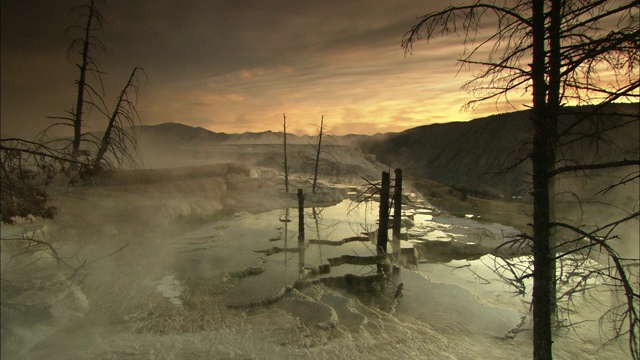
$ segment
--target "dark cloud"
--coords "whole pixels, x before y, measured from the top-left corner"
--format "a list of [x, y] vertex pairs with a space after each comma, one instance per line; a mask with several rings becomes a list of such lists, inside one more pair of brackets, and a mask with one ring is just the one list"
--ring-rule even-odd
[[[400, 45], [403, 34], [410, 29], [418, 16], [443, 6], [432, 2], [403, 0], [305, 1], [270, 0], [256, 1], [164, 0], [146, 1], [112, 0], [100, 6], [106, 23], [99, 35], [108, 52], [98, 57], [107, 74], [107, 91], [114, 95], [134, 66], [144, 67], [149, 81], [143, 90], [139, 110], [145, 124], [176, 121], [220, 131], [278, 130], [283, 111], [291, 114], [290, 123], [302, 131], [322, 115], [340, 131], [372, 133], [380, 129], [399, 130], [429, 122], [430, 115], [452, 120], [474, 116], [457, 112], [466, 98], [457, 91], [463, 81], [455, 78], [455, 61], [462, 49], [457, 39], [436, 40], [433, 45], [406, 58]], [[76, 70], [72, 61], [67, 63], [65, 29], [75, 21], [77, 14], [68, 10], [86, 2], [78, 0], [2, 0], [2, 132], [23, 135], [47, 125], [46, 116], [60, 115], [73, 104]]]

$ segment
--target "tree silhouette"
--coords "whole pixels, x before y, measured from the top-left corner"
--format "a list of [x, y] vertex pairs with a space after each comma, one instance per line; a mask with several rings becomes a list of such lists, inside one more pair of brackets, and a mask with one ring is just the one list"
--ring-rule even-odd
[[[74, 129], [71, 141], [70, 158], [76, 162], [80, 161], [86, 163], [80, 170], [83, 177], [83, 173], [96, 173], [100, 171], [118, 168], [125, 164], [136, 164], [136, 149], [137, 145], [135, 127], [140, 122], [136, 108], [140, 85], [139, 73], [144, 73], [141, 68], [135, 67], [130, 74], [128, 80], [116, 99], [113, 111], [106, 105], [103, 78], [104, 73], [94, 53], [100, 51], [104, 53], [106, 49], [96, 33], [102, 29], [104, 19], [98, 7], [98, 0], [88, 0], [87, 4], [74, 8], [79, 14], [75, 24], [66, 29], [68, 34], [76, 34], [70, 43], [68, 50], [70, 58], [75, 50], [79, 58], [75, 65], [80, 71], [76, 80], [77, 90], [75, 105], [72, 110], [67, 111], [67, 116], [51, 117], [63, 121], [54, 124], [43, 132], [45, 134], [49, 128], [60, 125], [70, 126]], [[85, 116], [90, 110], [95, 110], [107, 118], [107, 125], [102, 137], [97, 137], [93, 134], [84, 132], [83, 127]], [[82, 154], [86, 158], [81, 160]]]
[[324, 126], [324, 116], [321, 117], [321, 122], [318, 135], [318, 142], [315, 148], [316, 154], [315, 159], [314, 174], [312, 186], [312, 191], [315, 195], [318, 189], [317, 179], [318, 181], [318, 174], [320, 159], [322, 148], [322, 142]]
[[[3, 221], [11, 221], [11, 216], [31, 214], [38, 216], [52, 217], [56, 210], [46, 204], [47, 195], [44, 189], [57, 175], [65, 175], [71, 182], [95, 176], [102, 172], [137, 164], [137, 142], [135, 128], [139, 123], [139, 118], [136, 108], [140, 85], [140, 74], [145, 74], [141, 68], [135, 67], [130, 74], [127, 82], [120, 92], [111, 111], [105, 101], [105, 93], [102, 79], [103, 73], [94, 55], [96, 51], [106, 51], [96, 34], [101, 28], [104, 20], [97, 6], [98, 0], [88, 0], [85, 5], [72, 9], [79, 12], [76, 23], [67, 29], [67, 33], [77, 33], [76, 37], [72, 39], [68, 51], [70, 57], [76, 50], [80, 60], [75, 64], [80, 71], [75, 82], [77, 86], [75, 105], [65, 116], [50, 117], [60, 121], [53, 124], [42, 131], [35, 141], [20, 139], [1, 139], [0, 146], [2, 165], [2, 205]], [[85, 132], [83, 128], [85, 116], [91, 110], [95, 110], [107, 119], [104, 133], [100, 136]], [[71, 138], [47, 138], [48, 129], [58, 126], [67, 126], [73, 129]]]
[[284, 174], [285, 192], [289, 194], [289, 168], [288, 162], [287, 139], [287, 131], [286, 114], [283, 114], [283, 168]]
[[[606, 254], [614, 265], [599, 267], [590, 276], [598, 276], [621, 287], [625, 305], [624, 310], [614, 307], [610, 314], [616, 325], [614, 339], [627, 334], [631, 357], [638, 359], [640, 326], [637, 303], [640, 297], [633, 266], [637, 266], [638, 260], [621, 258], [611, 243], [620, 236], [615, 230], [623, 224], [638, 221], [637, 197], [624, 210], [625, 215], [604, 224], [595, 217], [587, 225], [585, 216], [572, 223], [557, 219], [556, 184], [567, 174], [581, 174], [584, 181], [611, 169], [624, 171], [617, 180], [613, 180], [595, 193], [601, 194], [638, 181], [640, 160], [637, 151], [612, 159], [601, 155], [616, 146], [610, 141], [619, 130], [638, 133], [638, 114], [626, 112], [615, 106], [614, 101], [638, 101], [640, 83], [638, 71], [640, 36], [637, 1], [571, 0], [548, 1], [520, 0], [511, 2], [503, 1], [475, 2], [469, 5], [453, 6], [423, 16], [413, 28], [405, 34], [402, 44], [406, 52], [410, 53], [415, 42], [422, 38], [428, 41], [439, 36], [463, 33], [464, 53], [459, 61], [461, 68], [481, 68], [463, 87], [475, 97], [463, 107], [472, 108], [485, 101], [505, 102], [512, 106], [512, 94], [526, 94], [531, 96], [533, 134], [529, 158], [532, 163], [533, 197], [534, 209], [531, 235], [524, 234], [520, 240], [533, 248], [533, 281], [534, 359], [552, 359], [552, 319], [555, 315], [557, 284], [556, 265], [563, 266], [563, 260], [579, 255], [585, 260], [597, 251]], [[479, 29], [487, 19], [497, 29], [487, 37], [479, 37]], [[571, 157], [581, 145], [595, 150], [594, 156]], [[586, 113], [574, 112], [569, 104], [592, 105]], [[592, 199], [593, 195], [573, 193], [582, 199]], [[563, 116], [569, 121], [560, 123]]]

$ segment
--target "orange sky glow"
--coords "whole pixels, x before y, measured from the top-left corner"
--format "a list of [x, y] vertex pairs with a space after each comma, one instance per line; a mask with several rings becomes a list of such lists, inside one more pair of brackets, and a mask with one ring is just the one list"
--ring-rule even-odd
[[[299, 134], [314, 134], [323, 115], [327, 131], [337, 135], [395, 132], [427, 124], [469, 120], [497, 113], [524, 109], [529, 98], [510, 97], [512, 108], [504, 102], [488, 101], [472, 111], [461, 111], [462, 106], [473, 97], [459, 89], [475, 70], [459, 72], [456, 60], [463, 53], [462, 38], [453, 36], [415, 44], [413, 55], [405, 55], [401, 45], [402, 38], [419, 16], [447, 5], [428, 1], [391, 1], [377, 0], [337, 1], [200, 1], [181, 2], [168, 0], [146, 1], [111, 0], [102, 11], [106, 24], [98, 34], [108, 52], [95, 54], [105, 72], [106, 100], [113, 100], [134, 66], [142, 67], [147, 74], [137, 108], [142, 122], [147, 125], [176, 122], [226, 133], [281, 131], [283, 113], [287, 113], [288, 131]], [[76, 57], [66, 58], [69, 39], [65, 37], [65, 28], [74, 23], [76, 16], [68, 10], [85, 2], [81, 0], [35, 1], [2, 0], [2, 137], [31, 137], [52, 123], [50, 116], [64, 116], [75, 100]], [[87, 131], [102, 129], [104, 120], [94, 111], [87, 122]]]

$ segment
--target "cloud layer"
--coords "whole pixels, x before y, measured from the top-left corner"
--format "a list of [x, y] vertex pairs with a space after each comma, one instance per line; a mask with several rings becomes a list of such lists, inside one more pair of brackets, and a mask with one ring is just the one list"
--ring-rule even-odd
[[[458, 89], [470, 74], [462, 73], [456, 77], [456, 60], [463, 51], [460, 38], [437, 39], [428, 45], [417, 44], [413, 55], [406, 56], [400, 46], [403, 34], [415, 23], [417, 17], [444, 6], [429, 2], [401, 1], [198, 1], [135, 1], [113, 0], [101, 8], [106, 22], [99, 35], [108, 51], [97, 55], [107, 75], [107, 99], [114, 98], [134, 65], [144, 68], [148, 78], [140, 99], [139, 110], [143, 123], [152, 124], [172, 121], [224, 132], [280, 130], [283, 112], [295, 133], [313, 133], [323, 114], [328, 130], [336, 134], [398, 131], [429, 123], [465, 120], [508, 109], [490, 104], [471, 113], [459, 111], [470, 96]], [[2, 135], [27, 136], [51, 122], [45, 117], [62, 115], [73, 105], [76, 73], [74, 53], [67, 62], [65, 28], [74, 23], [77, 13], [68, 11], [84, 1], [36, 1], [2, 0]], [[93, 113], [95, 120], [88, 123], [99, 130], [101, 119]]]

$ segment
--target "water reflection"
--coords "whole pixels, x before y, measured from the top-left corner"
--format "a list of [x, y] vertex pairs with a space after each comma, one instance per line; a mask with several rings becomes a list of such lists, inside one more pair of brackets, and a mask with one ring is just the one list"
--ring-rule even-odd
[[[413, 217], [413, 221], [404, 223], [400, 236], [391, 237], [391, 254], [378, 255], [376, 251], [378, 202], [370, 201], [356, 206], [348, 199], [334, 206], [303, 208], [304, 227], [296, 227], [297, 209], [284, 209], [255, 215], [237, 214], [234, 218], [210, 224], [182, 238], [206, 237], [216, 233], [217, 240], [211, 248], [200, 248], [194, 252], [183, 252], [183, 257], [180, 261], [181, 277], [210, 276], [222, 273], [241, 279], [237, 285], [227, 293], [225, 303], [229, 306], [252, 306], [276, 300], [292, 288], [318, 282], [356, 292], [385, 292], [385, 286], [390, 280], [389, 272], [391, 268], [416, 270], [420, 261], [445, 261], [447, 256], [466, 256], [462, 248], [474, 253], [480, 250], [490, 252], [490, 244], [500, 244], [502, 239], [489, 239], [495, 234], [504, 234], [505, 230], [498, 225], [484, 225], [468, 219], [460, 219], [460, 222], [435, 218], [427, 213], [429, 209], [423, 207], [405, 206], [402, 211], [405, 218]], [[450, 241], [431, 241], [432, 236], [444, 233]], [[290, 262], [294, 260], [297, 252], [297, 266], [290, 266]], [[438, 250], [434, 243], [449, 248]], [[472, 245], [468, 244], [470, 238], [478, 239]], [[398, 283], [391, 283], [393, 291]], [[291, 242], [297, 238], [295, 245]]]

